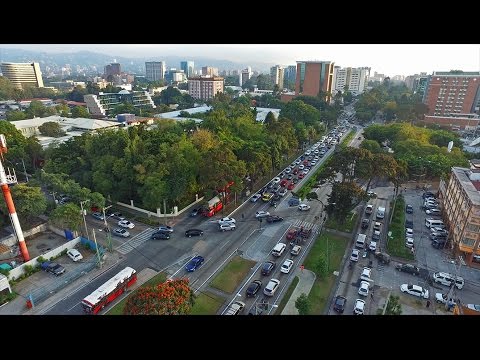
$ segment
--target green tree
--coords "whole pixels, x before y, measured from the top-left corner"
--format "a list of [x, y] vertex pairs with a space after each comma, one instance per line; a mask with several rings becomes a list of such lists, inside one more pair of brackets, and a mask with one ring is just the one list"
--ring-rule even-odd
[[0, 100], [9, 100], [14, 98], [15, 96], [15, 88], [11, 81], [5, 77], [1, 76], [0, 77]]
[[324, 279], [328, 273], [328, 264], [327, 259], [324, 253], [320, 253], [317, 259], [316, 260], [314, 270], [317, 275], [320, 279]]
[[27, 114], [23, 111], [19, 110], [11, 110], [6, 112], [6, 120], [9, 121], [14, 121], [23, 120], [27, 118]]
[[295, 306], [299, 313], [299, 315], [308, 315], [311, 307], [311, 305], [310, 301], [305, 293], [302, 293], [295, 301]]
[[71, 111], [73, 119], [74, 118], [90, 118], [90, 115], [86, 107], [82, 106], [75, 106]]
[[64, 103], [62, 103], [55, 106], [55, 109], [58, 114], [63, 117], [69, 117], [70, 113], [70, 108]]
[[38, 128], [41, 134], [46, 136], [55, 137], [60, 137], [65, 135], [66, 134], [62, 129], [59, 123], [55, 122], [46, 122], [41, 125]]
[[[17, 213], [21, 219], [26, 220], [32, 217], [44, 214], [47, 207], [47, 203], [44, 195], [40, 187], [31, 187], [25, 184], [18, 184], [10, 188], [11, 192]], [[8, 214], [5, 202], [2, 201], [0, 204], [1, 209], [4, 214]]]
[[190, 314], [193, 305], [195, 301], [195, 297], [189, 285], [189, 280], [185, 278], [168, 281], [155, 286], [141, 287], [128, 297], [124, 310], [124, 315], [185, 315]]
[[400, 315], [402, 314], [402, 310], [401, 305], [399, 300], [399, 296], [394, 295], [390, 295], [388, 301], [387, 306], [385, 311], [385, 315]]
[[74, 231], [78, 231], [82, 223], [82, 216], [80, 207], [74, 203], [69, 203], [55, 208], [50, 215], [49, 220], [53, 225], [62, 229], [68, 229]]
[[[80, 86], [77, 86], [66, 96], [67, 100], [79, 102], [84, 102], [84, 95], [88, 94], [87, 89]], [[103, 89], [104, 93], [111, 92], [107, 90], [109, 89]], [[90, 87], [89, 90], [93, 90]]]
[[380, 145], [377, 141], [364, 139], [366, 140], [363, 140], [360, 146], [360, 148], [370, 151], [372, 153], [379, 153], [383, 151]]
[[44, 117], [45, 111], [46, 113], [46, 108], [43, 104], [43, 103], [37, 100], [32, 100], [29, 106], [26, 110], [26, 115], [27, 113], [28, 118], [40, 117]]
[[332, 190], [328, 198], [328, 204], [325, 209], [330, 218], [335, 218], [338, 223], [343, 223], [348, 215], [356, 205], [357, 206], [364, 198], [365, 191], [354, 182], [344, 182], [340, 183], [333, 183]]

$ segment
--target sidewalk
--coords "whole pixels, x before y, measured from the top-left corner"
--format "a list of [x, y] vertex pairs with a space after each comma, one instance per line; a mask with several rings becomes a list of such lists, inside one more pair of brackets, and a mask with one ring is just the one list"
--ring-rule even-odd
[[55, 294], [30, 309], [27, 308], [26, 303], [30, 285], [28, 278], [21, 281], [19, 284], [15, 285], [13, 289], [18, 295], [14, 300], [0, 307], [0, 315], [38, 315], [43, 314], [69, 294], [75, 291], [79, 288], [89, 283], [94, 279], [102, 274], [123, 260], [119, 253], [115, 252], [111, 253], [107, 253], [107, 256], [103, 263], [102, 268], [96, 268], [91, 271], [60, 290]]
[[313, 285], [316, 278], [315, 273], [309, 270], [305, 269], [302, 272], [298, 267], [294, 275], [298, 276], [299, 280], [296, 287], [293, 292], [283, 310], [281, 315], [299, 315], [298, 311], [295, 306], [295, 302], [298, 297], [303, 293], [308, 295]]

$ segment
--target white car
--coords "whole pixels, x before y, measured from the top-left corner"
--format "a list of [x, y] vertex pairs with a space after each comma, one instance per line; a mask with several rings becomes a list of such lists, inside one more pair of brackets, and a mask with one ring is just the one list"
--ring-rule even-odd
[[236, 225], [233, 223], [224, 223], [219, 225], [219, 229], [223, 232], [228, 231], [234, 231], [236, 229]]
[[291, 269], [293, 265], [294, 261], [290, 259], [286, 259], [288, 260], [285, 260], [281, 267], [280, 271], [283, 273], [288, 274]]
[[134, 224], [127, 220], [120, 220], [118, 223], [118, 225], [124, 228], [132, 229], [136, 226]]
[[257, 211], [255, 217], [258, 218], [263, 218], [268, 216], [271, 214], [267, 211]]
[[480, 312], [480, 305], [474, 304], [467, 304], [467, 308], [473, 310]]
[[435, 299], [437, 303], [442, 304], [452, 305], [456, 305], [456, 303], [454, 299], [452, 298], [448, 299], [446, 294], [438, 293], [435, 294]]
[[278, 288], [280, 283], [280, 282], [278, 279], [272, 278], [265, 287], [264, 290], [264, 295], [269, 296], [273, 296]]
[[227, 217], [225, 217], [219, 220], [218, 221], [219, 224], [231, 223], [235, 224], [236, 222], [237, 221], [233, 218]]
[[403, 284], [400, 286], [400, 290], [405, 293], [407, 293], [414, 296], [421, 297], [425, 299], [429, 299], [429, 292], [427, 289], [423, 289], [421, 286], [409, 284]]
[[72, 248], [67, 251], [67, 256], [75, 262], [76, 262], [83, 259], [83, 257], [81, 253], [77, 250]]
[[441, 213], [440, 209], [430, 209], [425, 211], [427, 215], [435, 215], [439, 216]]
[[359, 291], [358, 289], [358, 294], [364, 296], [368, 296], [369, 290], [369, 283], [366, 281], [361, 281]]
[[353, 312], [354, 315], [362, 315], [364, 314], [365, 306], [365, 301], [360, 299], [356, 299]]
[[291, 167], [287, 167], [285, 170], [285, 173], [288, 174], [292, 171]]
[[353, 249], [350, 257], [350, 260], [353, 261], [357, 262], [358, 260], [360, 251], [357, 249]]
[[300, 165], [299, 165], [298, 169], [301, 170], [302, 170], [306, 167], [302, 164]]
[[305, 204], [300, 204], [299, 206], [298, 204], [298, 209], [301, 211], [308, 211], [311, 207], [309, 205]]
[[280, 177], [275, 177], [273, 180], [273, 184], [276, 184], [280, 182], [281, 181]]
[[371, 281], [371, 269], [372, 268], [364, 267], [360, 276], [360, 280]]
[[255, 202], [262, 197], [262, 195], [257, 193], [255, 194], [250, 198], [250, 202]]
[[377, 243], [375, 241], [371, 241], [369, 245], [369, 249], [373, 252], [375, 252], [377, 248]]
[[410, 237], [413, 238], [413, 229], [409, 228], [406, 228], [406, 237]]
[[407, 237], [406, 240], [405, 246], [408, 248], [412, 248], [414, 245], [414, 239], [410, 237]]

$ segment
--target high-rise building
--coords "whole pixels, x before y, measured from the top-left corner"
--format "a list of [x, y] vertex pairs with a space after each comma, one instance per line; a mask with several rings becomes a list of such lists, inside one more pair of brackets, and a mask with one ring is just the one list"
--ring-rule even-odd
[[283, 89], [284, 77], [284, 68], [281, 66], [277, 65], [270, 68], [270, 74], [273, 85], [278, 85], [280, 89]]
[[447, 247], [458, 251], [463, 254], [467, 265], [471, 265], [474, 256], [480, 255], [480, 172], [474, 165], [472, 169], [467, 168], [453, 167], [450, 178], [447, 183], [441, 179], [439, 190], [439, 195], [442, 200], [443, 206], [443, 218], [448, 230]]
[[194, 61], [182, 61], [180, 64], [180, 69], [183, 70], [187, 77], [187, 78], [193, 76], [194, 74]]
[[218, 76], [219, 72], [218, 73], [218, 68], [207, 66], [203, 67], [202, 68], [202, 75], [217, 76]]
[[296, 76], [296, 65], [290, 65], [284, 68], [284, 87], [289, 86], [285, 83], [287, 83], [291, 86], [290, 90], [293, 90], [295, 86]]
[[205, 100], [209, 100], [213, 98], [217, 93], [224, 91], [224, 78], [220, 77], [204, 76], [194, 77], [188, 79], [188, 87], [189, 95], [196, 99]]
[[423, 97], [423, 101], [428, 107], [428, 115], [441, 116], [445, 115], [466, 114], [473, 113], [478, 110], [478, 104], [480, 100], [480, 72], [465, 72], [456, 70], [448, 72], [435, 71], [432, 75], [428, 76], [428, 80], [426, 86], [426, 90]]
[[242, 70], [239, 77], [239, 85], [242, 86], [250, 79], [252, 75], [252, 71], [250, 66], [248, 66], [248, 67]]
[[332, 94], [335, 95], [338, 91], [344, 92], [348, 89], [354, 96], [364, 93], [365, 87], [368, 83], [369, 68], [362, 67], [360, 68], [350, 68], [352, 67], [342, 68], [336, 65], [334, 68], [334, 77], [333, 75], [334, 82], [332, 86]]
[[166, 64], [163, 60], [159, 62], [147, 62], [145, 63], [146, 69], [146, 79], [149, 81], [157, 81], [165, 79]]
[[116, 75], [120, 76], [121, 72], [121, 65], [118, 63], [113, 63], [106, 65], [104, 68], [104, 77], [109, 81], [110, 81], [109, 78], [114, 77], [112, 76]]
[[317, 97], [321, 90], [326, 94], [326, 101], [329, 102], [332, 91], [334, 66], [334, 63], [329, 61], [297, 61], [297, 69], [295, 91], [295, 95], [305, 95]]
[[29, 85], [37, 87], [44, 87], [41, 70], [40, 71], [39, 63], [33, 62], [31, 63], [2, 63], [0, 66], [3, 76], [10, 80], [14, 86], [18, 89], [22, 89], [24, 85]]

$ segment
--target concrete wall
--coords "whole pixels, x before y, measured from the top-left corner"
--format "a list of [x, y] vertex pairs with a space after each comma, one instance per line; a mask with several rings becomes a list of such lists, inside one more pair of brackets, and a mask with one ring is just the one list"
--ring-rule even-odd
[[8, 288], [8, 289], [11, 294], [11, 288], [8, 280], [7, 277], [2, 274], [0, 274], [0, 292], [4, 291], [3, 290]]
[[[44, 259], [48, 259], [55, 256], [59, 254], [66, 249], [74, 248], [80, 241], [82, 238], [78, 237], [48, 252], [41, 255]], [[26, 265], [34, 266], [35, 267], [40, 264], [37, 262], [38, 256], [29, 261], [11, 270], [10, 270], [8, 278], [9, 280], [16, 279], [25, 273], [24, 269]]]
[[[24, 238], [28, 239], [27, 238], [41, 232], [45, 232], [45, 231], [49, 230], [58, 235], [64, 237], [65, 235], [64, 231], [46, 223], [44, 223], [24, 232], [23, 230]], [[17, 240], [16, 235], [12, 234], [8, 236], [1, 239], [0, 242], [1, 243], [7, 246], [12, 246], [17, 244]]]

